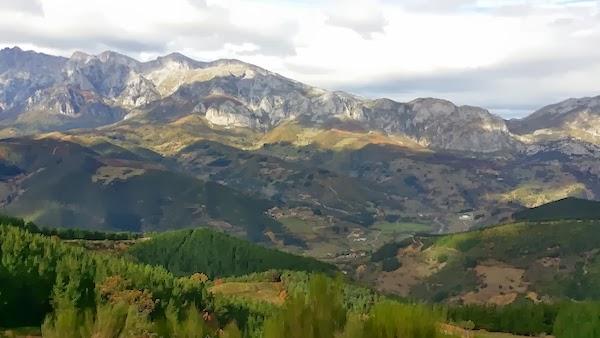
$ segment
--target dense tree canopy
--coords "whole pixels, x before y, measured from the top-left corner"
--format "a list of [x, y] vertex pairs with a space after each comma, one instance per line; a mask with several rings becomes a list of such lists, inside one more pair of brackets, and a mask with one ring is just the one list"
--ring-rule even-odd
[[239, 275], [275, 269], [300, 270], [318, 272], [332, 272], [336, 269], [330, 265], [311, 258], [299, 256], [267, 248], [220, 233], [206, 229], [192, 229], [168, 232], [156, 235], [152, 239], [140, 242], [130, 248], [129, 253], [144, 263], [162, 266], [176, 275], [188, 275], [198, 272], [206, 273], [210, 278]]
[[160, 313], [171, 303], [181, 306], [193, 303], [202, 308], [211, 308], [211, 300], [202, 283], [189, 278], [177, 278], [162, 268], [136, 264], [121, 258], [88, 252], [82, 248], [67, 245], [55, 238], [50, 238], [11, 226], [0, 226], [0, 326], [8, 327], [26, 325], [38, 325], [53, 308], [52, 299], [64, 299], [72, 303], [78, 308], [94, 308], [98, 302], [99, 296], [98, 288], [108, 277], [117, 276], [128, 281], [130, 290], [145, 291], [152, 295], [152, 299], [157, 305], [153, 312]]

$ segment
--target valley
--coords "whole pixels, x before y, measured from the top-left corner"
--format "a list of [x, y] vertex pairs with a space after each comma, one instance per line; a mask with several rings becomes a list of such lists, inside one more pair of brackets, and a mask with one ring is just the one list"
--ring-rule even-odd
[[[44, 224], [142, 231], [192, 226], [202, 221], [258, 241], [266, 241], [295, 251], [307, 249], [316, 256], [337, 255], [357, 243], [345, 240], [354, 233], [364, 233], [371, 249], [386, 241], [393, 232], [406, 232], [402, 225], [392, 230], [390, 223], [424, 224], [419, 231], [454, 232], [505, 221], [512, 213], [524, 207], [532, 207], [570, 196], [594, 199], [600, 191], [597, 166], [598, 146], [588, 137], [579, 137], [571, 132], [548, 132], [566, 124], [591, 129], [575, 121], [597, 111], [597, 99], [585, 98], [544, 107], [527, 119], [505, 121], [480, 108], [455, 105], [449, 101], [427, 98], [401, 103], [386, 99], [367, 100], [342, 92], [332, 92], [306, 85], [237, 59], [199, 62], [175, 53], [144, 63], [114, 52], [91, 55], [76, 52], [70, 59], [13, 48], [0, 51], [0, 72], [5, 87], [18, 94], [3, 98], [3, 134], [10, 137], [0, 143], [0, 164], [7, 169], [0, 187], [3, 210]], [[226, 220], [219, 213], [220, 203], [234, 203], [236, 193], [257, 200], [259, 214]], [[289, 224], [289, 215], [301, 214], [317, 233], [308, 233], [297, 226], [289, 228], [264, 213], [271, 208]], [[145, 191], [148, 180], [164, 182], [166, 190], [183, 185], [190, 187], [153, 197]], [[68, 180], [74, 181], [85, 197], [75, 203], [71, 197], [55, 198], [58, 191], [62, 191]], [[201, 196], [217, 185], [233, 189], [217, 199], [213, 208]], [[531, 128], [532, 121], [546, 114], [561, 116], [555, 125], [544, 125], [540, 132]], [[91, 202], [98, 196], [110, 196], [112, 190], [125, 199], [114, 204]], [[260, 219], [257, 232], [243, 229]], [[32, 83], [19, 82], [24, 74], [31, 74]], [[25, 105], [23, 100], [35, 94], [36, 99]], [[116, 209], [129, 204], [126, 215]], [[28, 123], [30, 114], [36, 114], [35, 124]], [[85, 162], [70, 162], [75, 155]], [[101, 122], [105, 114], [112, 114], [109, 120]], [[378, 231], [379, 223], [388, 230]]]

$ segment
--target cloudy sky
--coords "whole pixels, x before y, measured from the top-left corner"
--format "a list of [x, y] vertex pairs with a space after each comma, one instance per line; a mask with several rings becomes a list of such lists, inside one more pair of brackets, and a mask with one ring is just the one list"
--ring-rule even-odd
[[543, 105], [571, 97], [600, 95], [600, 0], [345, 0], [326, 1], [310, 0], [167, 0], [0, 0], [0, 47], [13, 46], [67, 56], [77, 49], [93, 54], [110, 49], [144, 60], [176, 50], [196, 59], [238, 58], [301, 81], [329, 89], [340, 89], [368, 97], [387, 97], [403, 101], [425, 96], [447, 98], [457, 103], [483, 106], [506, 117], [521, 116]]

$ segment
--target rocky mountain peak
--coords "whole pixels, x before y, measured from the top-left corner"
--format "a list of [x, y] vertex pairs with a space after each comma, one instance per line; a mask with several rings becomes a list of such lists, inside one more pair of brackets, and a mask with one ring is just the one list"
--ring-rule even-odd
[[429, 98], [418, 98], [414, 100], [409, 102], [408, 105], [418, 116], [418, 120], [423, 120], [434, 117], [445, 116], [449, 115], [457, 110], [457, 106], [451, 102], [446, 100], [441, 99]]
[[[259, 74], [264, 76], [267, 75], [278, 76], [278, 75], [258, 66], [251, 64], [235, 59], [218, 59], [207, 64], [207, 67], [238, 70], [241, 73], [253, 73]], [[235, 75], [235, 71], [231, 74]]]
[[25, 51], [18, 47], [0, 49], [0, 74], [6, 71], [11, 73], [22, 72], [24, 71], [30, 73], [35, 71], [40, 73], [30, 75], [37, 76], [43, 76], [48, 75], [42, 73], [52, 72], [53, 68], [61, 67], [66, 60], [64, 58], [31, 51]]
[[84, 52], [80, 51], [76, 51], [71, 55], [70, 60], [72, 61], [81, 62], [85, 62], [92, 58], [93, 58], [93, 56]]
[[600, 137], [600, 96], [594, 97], [572, 98], [553, 104], [544, 107], [536, 111], [530, 115], [522, 119], [511, 120], [508, 124], [511, 131], [518, 134], [526, 134], [544, 130], [551, 131], [563, 130], [575, 127], [584, 131], [589, 132]]
[[174, 52], [162, 57], [158, 57], [158, 59], [166, 60], [179, 63], [181, 64], [185, 64], [193, 66], [192, 68], [196, 68], [201, 66], [205, 64], [205, 63], [197, 61], [177, 52]]
[[83, 67], [87, 68], [92, 67], [104, 67], [119, 66], [126, 67], [133, 70], [139, 68], [140, 63], [136, 60], [125, 55], [110, 51], [106, 51], [96, 55], [91, 55], [83, 52], [75, 51], [69, 59], [69, 62], [74, 68]]
[[164, 56], [159, 56], [154, 60], [143, 63], [142, 67], [144, 72], [148, 73], [153, 71], [170, 70], [186, 71], [205, 67], [206, 63], [194, 60], [180, 53], [175, 52]]
[[4, 55], [23, 52], [23, 50], [17, 46], [13, 46], [15, 47], [6, 47], [1, 49], [0, 51], [0, 55]]
[[131, 68], [135, 68], [139, 66], [139, 62], [136, 60], [125, 55], [116, 52], [110, 51], [104, 51], [97, 56], [98, 60], [104, 63], [113, 63], [127, 66]]

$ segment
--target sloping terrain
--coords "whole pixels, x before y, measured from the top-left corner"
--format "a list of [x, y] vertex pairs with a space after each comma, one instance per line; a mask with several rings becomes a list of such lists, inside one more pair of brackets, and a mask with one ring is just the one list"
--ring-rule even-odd
[[[162, 268], [132, 263], [128, 254], [120, 258], [112, 254], [92, 252], [61, 243], [60, 236], [69, 234], [63, 231], [53, 238], [30, 233], [26, 229], [34, 226], [17, 219], [3, 218], [0, 228], [0, 249], [3, 259], [0, 265], [0, 314], [0, 326], [35, 325], [1, 330], [0, 334], [11, 336], [20, 333], [38, 335], [41, 319], [52, 310], [56, 314], [64, 311], [56, 300], [72, 301], [74, 313], [86, 311], [88, 317], [74, 315], [74, 321], [59, 324], [63, 331], [71, 325], [77, 329], [99, 330], [104, 312], [112, 318], [123, 315], [114, 308], [99, 308], [93, 313], [89, 306], [116, 306], [124, 301], [130, 311], [157, 321], [156, 325], [142, 326], [167, 336], [177, 336], [172, 326], [179, 310], [195, 303], [203, 312], [193, 312], [194, 323], [202, 318], [207, 326], [216, 331], [229, 321], [234, 320], [253, 337], [262, 337], [262, 323], [301, 299], [309, 299], [327, 304], [318, 308], [314, 305], [306, 308], [311, 312], [329, 308], [331, 302], [360, 317], [347, 317], [350, 323], [356, 320], [369, 320], [381, 314], [405, 317], [404, 311], [412, 311], [416, 314], [405, 321], [412, 325], [419, 322], [419, 318], [436, 319], [427, 332], [442, 331], [441, 337], [523, 337], [502, 333], [464, 329], [463, 326], [548, 337], [544, 332], [558, 332], [557, 337], [565, 337], [564, 333], [573, 330], [573, 317], [589, 324], [597, 318], [598, 304], [590, 302], [577, 302], [536, 304], [543, 299], [530, 290], [526, 296], [528, 300], [507, 307], [471, 306], [450, 306], [448, 318], [433, 307], [390, 299], [358, 285], [328, 278], [314, 271], [330, 271], [330, 267], [316, 261], [258, 247], [247, 242], [207, 230], [178, 231], [161, 234], [150, 240], [142, 239], [128, 252], [135, 254], [136, 247], [155, 263], [167, 256], [175, 258], [167, 268], [178, 271], [184, 268], [224, 271], [234, 273], [261, 271], [268, 266], [292, 264], [295, 268], [308, 269], [313, 272], [280, 271], [272, 270], [210, 281], [206, 275], [196, 273], [188, 277], [175, 278]], [[460, 252], [470, 259], [481, 257], [489, 260], [514, 258], [516, 249], [521, 257], [514, 264], [536, 265], [527, 261], [544, 247], [550, 236], [540, 230], [556, 231], [555, 225], [569, 230], [576, 227], [555, 223], [514, 224], [456, 235], [419, 238], [421, 252], [453, 249]], [[492, 289], [506, 289], [522, 294], [523, 268], [504, 265], [477, 264], [473, 269], [485, 284], [479, 291], [466, 293], [464, 301], [471, 304], [473, 295], [496, 302], [509, 297], [492, 296]], [[576, 299], [596, 299], [599, 295], [589, 291], [598, 286], [600, 271], [593, 253], [582, 266], [576, 262], [576, 275], [567, 291], [586, 288]], [[560, 233], [551, 257], [567, 257], [590, 247], [598, 238], [584, 238], [578, 229], [575, 233]], [[542, 239], [531, 247], [531, 252], [523, 249], [523, 241], [531, 241], [530, 235]], [[50, 321], [63, 317], [46, 317], [41, 331], [47, 336]], [[451, 262], [459, 256], [451, 254], [437, 263]], [[563, 282], [564, 275], [556, 272], [554, 282]], [[596, 223], [574, 222], [584, 227], [600, 225]], [[443, 284], [426, 284], [428, 292]], [[163, 315], [169, 320], [169, 326], [162, 326]], [[295, 311], [289, 323], [298, 323]], [[332, 318], [330, 312], [324, 312], [328, 322]], [[135, 319], [123, 317], [122, 321], [128, 323]], [[376, 337], [382, 334], [372, 333], [364, 337]], [[116, 326], [120, 321], [108, 321]], [[103, 234], [107, 238], [115, 234]], [[424, 332], [421, 328], [413, 332]]]
[[571, 99], [544, 107], [524, 119], [505, 121], [481, 108], [469, 106], [457, 106], [445, 99], [421, 98], [405, 103], [384, 99], [367, 100], [344, 92], [322, 90], [287, 78], [259, 67], [236, 60], [219, 60], [211, 62], [198, 62], [176, 52], [147, 62], [141, 62], [109, 50], [95, 56], [76, 51], [69, 59], [15, 48], [0, 50], [0, 125], [4, 127], [0, 135], [13, 136], [38, 132], [98, 127], [127, 122], [162, 125], [192, 116], [202, 116], [212, 127], [245, 128], [260, 133], [266, 133], [289, 122], [302, 121], [312, 128], [330, 130], [332, 125], [343, 130], [358, 128], [398, 138], [405, 142], [435, 149], [487, 153], [521, 152], [549, 140], [572, 139], [598, 144], [598, 97]]
[[[160, 152], [163, 142], [152, 145], [128, 141], [126, 132], [117, 140], [102, 131], [98, 133], [50, 134], [33, 138], [14, 138], [0, 141], [0, 201], [3, 211], [49, 225], [141, 231], [170, 229], [207, 224], [256, 240], [268, 240], [278, 246], [306, 252], [313, 256], [327, 259], [368, 252], [391, 240], [416, 232], [438, 232], [459, 231], [506, 221], [517, 210], [567, 196], [595, 197], [600, 190], [594, 153], [573, 155], [539, 152], [530, 157], [488, 158], [417, 150], [397, 144], [367, 144], [338, 148], [311, 143], [303, 146], [280, 142], [245, 147], [228, 145], [224, 139], [239, 139], [233, 134], [220, 134], [221, 142], [195, 138], [180, 144], [177, 151]], [[564, 165], [556, 166], [556, 155], [566, 158]], [[178, 131], [174, 130], [172, 136], [163, 141], [177, 140]], [[352, 139], [345, 133], [339, 142]]]
[[154, 154], [159, 160], [147, 161], [147, 151], [139, 155], [108, 144], [96, 145], [98, 151], [73, 143], [49, 138], [37, 139], [5, 139], [0, 144], [0, 162], [4, 164], [4, 177], [0, 183], [3, 193], [1, 198], [3, 211], [46, 225], [132, 231], [136, 232], [180, 228], [206, 224], [226, 229], [257, 241], [266, 240], [265, 232], [284, 233], [282, 225], [266, 215], [267, 210], [275, 205], [271, 202], [254, 198], [213, 182], [206, 182], [173, 170], [169, 162]]
[[579, 299], [600, 299], [597, 287], [600, 282], [600, 252], [598, 248], [600, 220], [586, 221], [565, 220], [561, 221], [515, 223], [452, 235], [425, 237], [416, 237], [394, 244], [389, 244], [374, 254], [374, 261], [380, 261], [396, 258], [397, 266], [380, 273], [374, 282], [381, 291], [437, 301], [445, 300], [451, 302], [508, 304], [527, 297], [534, 302], [568, 298]]
[[533, 208], [527, 209], [517, 212], [513, 216], [514, 219], [524, 221], [564, 220], [568, 219], [585, 220], [596, 220], [600, 219], [600, 202], [590, 200], [574, 198], [570, 197], [552, 202]]

